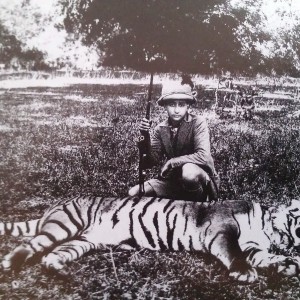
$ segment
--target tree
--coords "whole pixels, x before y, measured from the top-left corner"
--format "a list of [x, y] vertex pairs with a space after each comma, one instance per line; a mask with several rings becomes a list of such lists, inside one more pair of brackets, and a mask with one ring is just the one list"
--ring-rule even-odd
[[[300, 75], [300, 45], [299, 40], [300, 36], [299, 31], [300, 27], [299, 12], [299, 1], [295, 0], [263, 0], [264, 4], [263, 5], [274, 8], [268, 12], [265, 27], [265, 33], [268, 37], [264, 39], [264, 43], [262, 43], [262, 50], [264, 54], [263, 61], [261, 68], [267, 75], [275, 74], [280, 76], [287, 75], [297, 77]], [[268, 21], [273, 26], [267, 26]]]
[[286, 75], [295, 77], [299, 77], [300, 73], [300, 44], [299, 42], [300, 36], [299, 32], [300, 26], [298, 22], [291, 27], [283, 28], [277, 30], [270, 40], [268, 50], [268, 54], [264, 58], [264, 67], [265, 73], [270, 74], [275, 74], [281, 76]]
[[15, 36], [15, 35], [9, 33], [7, 29], [0, 23], [0, 62], [5, 64], [9, 63], [11, 59], [15, 56], [19, 56], [22, 51], [21, 44], [21, 43]]
[[[215, 72], [223, 69], [238, 72], [242, 64], [250, 61], [241, 51], [243, 45], [238, 35], [238, 30], [241, 26], [241, 22], [251, 13], [244, 10], [242, 18], [239, 10], [234, 10], [230, 5], [230, 0], [175, 0], [171, 1], [163, 0], [92, 0], [88, 1], [82, 0], [74, 1], [61, 1], [66, 17], [64, 24], [68, 31], [82, 35], [87, 45], [96, 44], [103, 55], [102, 60], [103, 65], [109, 66], [128, 67], [140, 70], [148, 70], [152, 68], [158, 71], [175, 71], [180, 70], [186, 72], [204, 73]], [[250, 31], [243, 30], [243, 34], [248, 34], [248, 40], [254, 39]]]
[[21, 41], [13, 34], [11, 34], [0, 22], [0, 63], [3, 63], [7, 65], [10, 65], [13, 59], [17, 60], [19, 67], [36, 70], [47, 69], [47, 66], [44, 61], [44, 54], [40, 51], [36, 49], [28, 49], [24, 50], [22, 47], [23, 45]]
[[29, 70], [49, 70], [50, 68], [45, 62], [43, 53], [37, 49], [33, 48], [34, 49], [29, 49], [25, 51], [23, 51], [20, 55], [20, 57], [23, 63], [23, 67]]
[[[83, 47], [82, 43], [77, 39], [73, 39], [73, 34], [67, 34], [62, 24], [64, 16], [61, 13], [60, 7], [57, 4], [58, 0], [45, 0], [41, 1], [33, 0], [0, 0], [0, 21], [10, 33], [15, 36], [18, 40], [22, 42], [22, 48], [26, 51], [34, 48], [44, 53], [44, 61], [55, 68], [56, 66], [55, 62], [59, 59], [63, 64], [70, 63], [73, 68], [91, 68], [96, 66], [98, 56], [95, 50], [90, 47]], [[69, 60], [67, 61], [68, 56]]]

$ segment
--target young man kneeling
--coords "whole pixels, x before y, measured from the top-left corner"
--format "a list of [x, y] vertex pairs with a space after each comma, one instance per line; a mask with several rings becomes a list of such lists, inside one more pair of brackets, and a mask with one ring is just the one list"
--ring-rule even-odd
[[[147, 149], [149, 159], [147, 163], [148, 168], [157, 164], [165, 157], [165, 162], [157, 179], [150, 179], [144, 183], [145, 196], [154, 196], [195, 201], [206, 201], [217, 200], [218, 196], [218, 179], [210, 149], [209, 131], [205, 119], [201, 116], [197, 116], [189, 113], [190, 106], [196, 102], [196, 93], [193, 89], [193, 85], [180, 82], [171, 82], [163, 85], [161, 97], [157, 101], [158, 105], [163, 106], [167, 113], [168, 119], [156, 126], [149, 142]], [[139, 128], [141, 132], [149, 132], [151, 125], [150, 121], [145, 118], [141, 121]], [[129, 190], [128, 194], [131, 196], [139, 195], [139, 184]]]

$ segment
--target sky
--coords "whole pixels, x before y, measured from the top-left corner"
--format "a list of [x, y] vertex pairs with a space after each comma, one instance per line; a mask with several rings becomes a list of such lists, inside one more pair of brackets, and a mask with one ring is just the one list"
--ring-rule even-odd
[[[263, 0], [263, 4], [261, 9], [266, 17], [266, 27], [271, 31], [275, 31], [279, 28], [285, 27], [295, 23], [295, 21], [291, 15], [289, 16], [287, 15], [282, 19], [279, 17], [280, 13], [285, 11], [288, 13], [296, 14], [300, 15], [300, 0]], [[247, 0], [231, 0], [232, 5], [241, 6], [246, 5]]]
[[278, 28], [285, 27], [291, 25], [293, 25], [295, 21], [293, 18], [287, 16], [287, 17], [282, 19], [278, 17], [278, 13], [275, 12], [285, 11], [290, 14], [300, 14], [300, 0], [283, 0], [279, 1], [269, 0], [264, 0], [264, 4], [262, 8], [262, 10], [265, 14], [268, 19], [267, 23], [267, 27], [271, 30], [277, 30]]

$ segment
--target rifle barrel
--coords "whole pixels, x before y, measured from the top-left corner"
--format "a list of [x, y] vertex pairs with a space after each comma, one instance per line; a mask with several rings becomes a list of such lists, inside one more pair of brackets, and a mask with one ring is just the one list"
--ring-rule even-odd
[[[144, 185], [145, 175], [145, 165], [147, 158], [147, 144], [149, 141], [150, 135], [149, 137], [149, 132], [142, 132], [139, 143], [138, 142], [140, 156], [139, 157], [139, 197], [142, 197], [145, 193]], [[146, 111], [146, 117], [149, 121], [150, 119], [150, 115], [151, 101], [153, 86], [153, 74], [151, 71], [150, 84], [148, 91], [148, 95]]]
[[149, 121], [150, 117], [151, 100], [153, 87], [153, 72], [151, 72], [150, 81], [150, 85], [148, 91], [147, 105], [146, 112], [146, 117]]

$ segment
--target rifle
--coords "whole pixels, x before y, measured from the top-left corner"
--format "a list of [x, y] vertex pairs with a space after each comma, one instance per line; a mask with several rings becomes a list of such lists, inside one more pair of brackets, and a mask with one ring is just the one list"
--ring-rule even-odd
[[[145, 193], [144, 185], [145, 177], [146, 173], [145, 172], [148, 159], [149, 151], [148, 146], [149, 148], [150, 140], [150, 135], [148, 131], [142, 131], [138, 142], [139, 156], [139, 197], [142, 197]], [[146, 110], [146, 117], [149, 121], [150, 119], [151, 97], [152, 96], [153, 84], [153, 73], [151, 73], [150, 81], [150, 85], [148, 91], [148, 96]]]
[[218, 96], [218, 92], [220, 83], [220, 79], [219, 78], [217, 88], [215, 92], [215, 97], [216, 101], [215, 102], [215, 111], [217, 111], [219, 102]]

